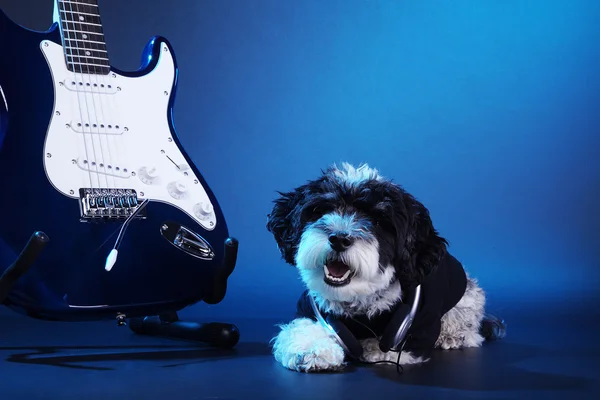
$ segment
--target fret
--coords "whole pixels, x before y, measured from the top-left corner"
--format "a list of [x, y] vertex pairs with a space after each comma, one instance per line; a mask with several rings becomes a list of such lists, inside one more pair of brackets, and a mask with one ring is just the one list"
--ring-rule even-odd
[[93, 14], [89, 14], [76, 11], [70, 12], [72, 11], [61, 11], [61, 18], [65, 21], [76, 23], [86, 24], [101, 25], [101, 21], [100, 16]]
[[101, 50], [106, 51], [106, 46], [104, 42], [89, 40], [80, 39], [74, 38], [66, 38], [64, 39], [66, 47], [70, 47], [77, 48], [75, 47], [89, 48], [93, 48], [97, 50]]
[[[105, 43], [103, 34], [91, 33], [83, 31], [75, 30], [64, 30], [65, 34], [65, 40], [69, 40], [73, 42], [95, 41], [96, 42]], [[78, 48], [81, 45], [77, 45]]]
[[107, 75], [110, 73], [110, 67], [106, 66], [99, 65], [92, 63], [67, 63], [69, 71], [76, 73], [88, 74]]
[[81, 73], [101, 74], [108, 75], [110, 72], [110, 67], [108, 64], [108, 60], [99, 60], [86, 58], [79, 60], [74, 60], [70, 57], [67, 57], [67, 65], [69, 70], [76, 73], [80, 72]]
[[88, 13], [77, 10], [78, 11], [68, 10], [62, 10], [59, 12], [66, 14], [67, 16], [70, 15], [74, 14], [78, 16], [81, 15], [85, 16], [89, 16], [97, 18], [100, 16], [95, 13]]
[[60, 0], [61, 3], [74, 4], [83, 4], [97, 7], [97, 0]]
[[79, 63], [83, 62], [87, 62], [99, 65], [109, 66], [108, 61], [109, 61], [107, 58], [103, 57], [86, 56], [74, 55], [67, 55], [66, 58], [67, 58], [67, 62]]
[[101, 25], [95, 25], [83, 24], [79, 22], [63, 21], [63, 30], [67, 30], [78, 31], [87, 33], [103, 35], [103, 31]]
[[72, 12], [89, 14], [98, 16], [99, 8], [96, 6], [89, 5], [78, 3], [66, 3], [63, 1], [59, 1], [59, 11], [67, 13], [67, 14]]
[[[74, 63], [72, 64], [79, 65], [87, 66], [100, 67], [109, 67], [106, 65], [104, 65], [100, 63], [90, 62], [77, 62], [76, 64]], [[89, 61], [94, 61], [92, 60], [91, 60]]]
[[73, 23], [78, 24], [87, 25], [100, 26], [101, 28], [101, 24], [90, 23], [86, 22], [78, 21]]
[[107, 51], [103, 50], [91, 48], [77, 48], [65, 46], [65, 52], [67, 56], [84, 57], [107, 58]]

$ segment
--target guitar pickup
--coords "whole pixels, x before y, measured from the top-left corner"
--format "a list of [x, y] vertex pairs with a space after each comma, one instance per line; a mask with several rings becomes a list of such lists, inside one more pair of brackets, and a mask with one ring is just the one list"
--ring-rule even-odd
[[85, 171], [91, 172], [94, 174], [105, 175], [112, 176], [120, 178], [127, 179], [131, 177], [131, 173], [128, 169], [118, 165], [106, 164], [102, 162], [90, 161], [86, 159], [80, 158], [76, 160], [79, 168]]
[[60, 82], [64, 88], [71, 91], [78, 92], [83, 92], [97, 94], [116, 94], [120, 89], [118, 86], [102, 82], [85, 82], [80, 79], [72, 78], [74, 79], [66, 79]]
[[96, 121], [93, 122], [89, 121], [71, 121], [70, 126], [73, 131], [79, 133], [84, 134], [95, 135], [93, 134], [102, 135], [121, 135], [129, 129], [118, 124], [110, 123], [103, 123]]

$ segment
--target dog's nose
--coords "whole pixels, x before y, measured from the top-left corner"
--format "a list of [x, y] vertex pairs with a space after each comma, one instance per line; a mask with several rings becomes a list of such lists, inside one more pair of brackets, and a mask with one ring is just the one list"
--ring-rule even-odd
[[351, 246], [353, 242], [353, 240], [347, 232], [336, 232], [329, 235], [329, 241], [332, 248], [336, 251], [340, 252], [345, 250]]

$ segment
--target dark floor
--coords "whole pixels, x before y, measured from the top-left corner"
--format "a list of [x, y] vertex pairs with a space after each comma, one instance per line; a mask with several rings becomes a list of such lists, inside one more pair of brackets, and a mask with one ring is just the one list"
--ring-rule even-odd
[[366, 399], [381, 396], [403, 399], [469, 398], [480, 399], [541, 398], [546, 399], [592, 399], [600, 392], [600, 347], [598, 343], [598, 314], [581, 313], [575, 305], [572, 311], [548, 307], [545, 311], [518, 307], [502, 312], [508, 323], [508, 337], [502, 342], [487, 344], [484, 348], [450, 352], [438, 352], [430, 364], [407, 368], [400, 377], [393, 366], [352, 367], [341, 374], [305, 374], [288, 371], [276, 364], [270, 354], [267, 343], [275, 329], [272, 325], [278, 321], [258, 320], [230, 320], [239, 326], [243, 338], [234, 351], [216, 351], [180, 342], [137, 336], [111, 322], [69, 324], [41, 322], [25, 318], [5, 310], [0, 311], [0, 357], [7, 361], [0, 364], [1, 400], [34, 399], [38, 398], [67, 400], [122, 399], [278, 399]]

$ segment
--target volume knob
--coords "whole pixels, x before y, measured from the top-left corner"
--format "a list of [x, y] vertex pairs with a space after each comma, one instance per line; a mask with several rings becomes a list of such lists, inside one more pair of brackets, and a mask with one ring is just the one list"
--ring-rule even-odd
[[182, 198], [187, 192], [187, 188], [185, 184], [179, 181], [175, 181], [168, 184], [167, 189], [169, 193], [173, 198], [178, 199]]
[[208, 202], [201, 202], [194, 205], [194, 213], [198, 219], [202, 220], [206, 220], [210, 218], [211, 217], [213, 213], [213, 209], [212, 205]]
[[141, 167], [138, 171], [138, 176], [140, 180], [144, 183], [149, 185], [153, 183], [153, 181], [159, 176], [155, 167], [149, 167], [143, 166], [145, 167]]

